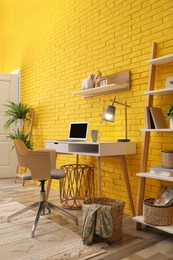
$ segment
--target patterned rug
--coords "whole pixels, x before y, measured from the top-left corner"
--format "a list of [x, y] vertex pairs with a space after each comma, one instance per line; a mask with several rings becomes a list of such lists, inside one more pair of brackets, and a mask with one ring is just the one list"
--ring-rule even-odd
[[73, 232], [63, 227], [56, 223], [54, 223], [44, 217], [41, 217], [38, 223], [36, 231], [34, 238], [31, 238], [31, 230], [33, 222], [35, 217], [35, 213], [31, 210], [11, 220], [11, 223], [6, 223], [6, 219], [9, 215], [18, 210], [25, 207], [17, 202], [9, 200], [4, 201], [0, 201], [0, 259], [11, 260], [51, 260], [79, 260], [90, 259], [94, 256], [104, 253], [106, 245], [101, 243], [95, 244], [91, 246], [84, 246], [80, 236]]

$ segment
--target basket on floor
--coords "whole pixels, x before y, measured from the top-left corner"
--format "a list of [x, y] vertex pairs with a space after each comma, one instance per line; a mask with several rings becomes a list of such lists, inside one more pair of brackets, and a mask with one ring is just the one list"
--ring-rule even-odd
[[84, 201], [85, 204], [98, 204], [107, 206], [111, 206], [111, 211], [113, 227], [113, 231], [111, 237], [106, 238], [102, 238], [101, 236], [95, 234], [94, 236], [94, 240], [100, 242], [114, 242], [120, 240], [122, 237], [122, 226], [123, 212], [125, 204], [123, 201], [109, 198], [103, 197], [99, 198], [95, 198], [89, 199]]
[[143, 209], [144, 221], [149, 224], [157, 226], [167, 226], [172, 224], [172, 205], [166, 206], [168, 205], [163, 206], [159, 206], [153, 205], [155, 200], [154, 198], [149, 198], [151, 199], [145, 199], [143, 205]]

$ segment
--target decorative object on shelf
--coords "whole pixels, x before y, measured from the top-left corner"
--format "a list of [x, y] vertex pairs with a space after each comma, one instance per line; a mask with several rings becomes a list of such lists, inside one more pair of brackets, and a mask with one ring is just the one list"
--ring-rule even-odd
[[[75, 92], [72, 93], [75, 95], [83, 95], [84, 97], [88, 97], [106, 94], [116, 92], [124, 91], [130, 89], [130, 71], [123, 71], [125, 72], [121, 72], [107, 76], [106, 76], [100, 80], [100, 87], [96, 88], [93, 86], [95, 86], [92, 82], [93, 78], [93, 74], [86, 79], [82, 81], [82, 90]], [[88, 88], [88, 80], [91, 81], [91, 88]]]
[[173, 129], [173, 104], [170, 104], [168, 107], [167, 113], [167, 117], [170, 121], [170, 129]]
[[82, 82], [82, 90], [85, 90], [90, 89], [95, 87], [95, 83], [94, 79], [95, 75], [92, 73], [90, 73], [88, 77], [89, 78], [84, 79]]
[[124, 120], [125, 134], [125, 138], [123, 139], [119, 139], [116, 141], [121, 142], [127, 142], [131, 141], [127, 138], [127, 107], [132, 107], [128, 105], [127, 106], [127, 102], [125, 100], [124, 103], [117, 101], [116, 102], [116, 97], [114, 97], [114, 98], [111, 105], [108, 105], [106, 109], [101, 116], [104, 121], [113, 122], [114, 122], [116, 108], [114, 107], [114, 103], [124, 106], [124, 116], [125, 116]]
[[161, 163], [162, 167], [166, 168], [170, 169], [168, 168], [173, 168], [173, 150], [163, 150], [165, 151], [161, 151]]
[[107, 85], [107, 79], [106, 78], [102, 78], [101, 80], [100, 78], [100, 86], [102, 86], [102, 87]]
[[166, 79], [166, 86], [164, 87], [169, 88], [173, 88], [173, 76]]
[[100, 137], [101, 137], [102, 133], [97, 130], [92, 130], [90, 131], [91, 135], [92, 142], [97, 142]]
[[100, 87], [101, 85], [102, 74], [99, 70], [98, 73], [96, 76], [94, 80], [95, 82], [95, 87]]
[[[28, 148], [31, 149], [32, 147], [32, 145], [30, 139], [32, 130], [32, 126], [34, 114], [34, 111], [32, 107], [22, 103], [15, 103], [10, 101], [6, 101], [9, 103], [3, 105], [9, 109], [4, 112], [4, 115], [9, 117], [9, 118], [4, 125], [4, 129], [7, 131], [10, 129], [11, 125], [19, 125], [13, 129], [12, 128], [12, 132], [7, 133], [6, 137], [13, 140], [15, 139], [19, 139], [23, 141]], [[27, 123], [29, 120], [30, 122], [29, 126], [27, 126]], [[26, 127], [27, 129], [29, 131], [26, 131]]]

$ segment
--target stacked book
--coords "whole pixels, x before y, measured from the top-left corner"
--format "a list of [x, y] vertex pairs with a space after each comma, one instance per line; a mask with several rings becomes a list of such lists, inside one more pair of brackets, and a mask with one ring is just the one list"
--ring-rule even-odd
[[154, 166], [150, 168], [150, 173], [153, 174], [163, 176], [169, 177], [173, 177], [173, 169], [171, 168], [164, 168], [161, 166]]

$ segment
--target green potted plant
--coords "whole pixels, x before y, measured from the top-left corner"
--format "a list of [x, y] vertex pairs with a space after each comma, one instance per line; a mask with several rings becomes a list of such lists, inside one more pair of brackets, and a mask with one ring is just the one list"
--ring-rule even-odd
[[13, 128], [13, 133], [9, 133], [5, 136], [9, 139], [13, 139], [11, 140], [18, 139], [19, 139], [23, 141], [27, 147], [28, 149], [32, 150], [32, 144], [30, 140], [29, 139], [29, 133], [25, 133], [18, 130], [20, 129], [14, 130]]
[[23, 122], [23, 123], [29, 118], [33, 110], [34, 109], [30, 106], [29, 106], [26, 104], [19, 103], [17, 104], [13, 102], [7, 100], [8, 104], [3, 105], [9, 109], [5, 111], [5, 116], [8, 116], [9, 118], [5, 124], [4, 127], [5, 130], [9, 129], [10, 125], [14, 123], [15, 125], [17, 124], [19, 119], [24, 121]]
[[170, 104], [168, 107], [167, 114], [167, 118], [170, 119], [170, 128], [173, 129], [173, 104]]
[[[32, 149], [32, 145], [29, 137], [29, 133], [24, 131], [24, 128], [26, 120], [29, 120], [34, 109], [26, 104], [19, 103], [17, 104], [13, 102], [9, 101], [6, 101], [9, 103], [3, 105], [8, 108], [4, 113], [4, 115], [9, 117], [9, 118], [4, 125], [4, 128], [7, 132], [12, 124], [17, 125], [18, 123], [17, 131], [16, 128], [12, 130], [12, 133], [7, 133], [6, 137], [13, 140], [15, 139], [19, 139], [22, 140], [29, 149]], [[19, 121], [20, 119], [20, 123]]]

